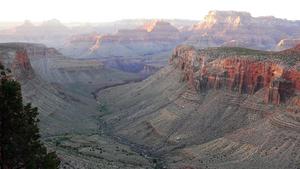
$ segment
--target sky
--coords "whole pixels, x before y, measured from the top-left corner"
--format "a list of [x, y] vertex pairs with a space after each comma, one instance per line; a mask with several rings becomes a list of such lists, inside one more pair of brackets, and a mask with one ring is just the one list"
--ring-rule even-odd
[[292, 20], [300, 20], [300, 12], [299, 8], [300, 4], [300, 0], [204, 0], [123, 0], [0, 0], [0, 22], [29, 20], [37, 22], [52, 19], [57, 19], [63, 22], [107, 22], [124, 19], [177, 19], [201, 20], [210, 10], [228, 10], [245, 11], [249, 12], [254, 16], [269, 16], [271, 15], [280, 18], [284, 18]]

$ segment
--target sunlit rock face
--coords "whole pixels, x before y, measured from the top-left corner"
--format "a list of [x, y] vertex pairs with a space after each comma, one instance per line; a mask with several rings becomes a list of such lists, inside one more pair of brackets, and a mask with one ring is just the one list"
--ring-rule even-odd
[[[210, 11], [203, 21], [193, 26], [194, 36], [189, 37], [186, 44], [191, 44], [200, 47], [222, 46], [239, 47], [245, 47], [257, 49], [261, 49], [268, 50], [275, 49], [277, 44], [283, 39], [288, 38], [300, 38], [300, 33], [299, 29], [300, 25], [300, 22], [296, 21], [290, 21], [273, 17], [252, 17], [250, 13], [245, 12], [229, 11]], [[206, 38], [208, 40], [207, 44], [204, 43]]]
[[119, 30], [117, 34], [115, 35], [109, 35], [101, 37], [101, 41], [102, 43], [111, 42], [119, 42], [128, 43], [137, 41], [146, 42], [156, 41], [161, 42], [176, 41], [180, 40], [179, 31], [173, 26], [169, 23], [168, 22], [155, 20], [155, 21], [148, 23], [145, 24], [145, 25], [138, 29], [128, 30], [127, 29]]
[[276, 50], [283, 50], [295, 47], [296, 46], [299, 44], [300, 44], [300, 39], [282, 39], [277, 45], [275, 49]]
[[138, 28], [139, 29], [146, 30], [148, 32], [179, 32], [178, 29], [169, 22], [162, 20], [154, 20], [147, 22]]
[[[232, 49], [236, 52], [225, 52], [231, 49], [228, 48], [219, 49], [218, 54], [214, 54], [214, 49], [202, 50], [198, 51], [192, 47], [188, 46], [180, 46], [175, 49], [171, 62], [181, 69], [184, 73], [184, 79], [197, 90], [205, 92], [209, 89], [218, 89], [229, 90], [252, 95], [262, 88], [265, 92], [265, 102], [270, 103], [279, 104], [300, 91], [299, 85], [300, 81], [300, 71], [296, 68], [300, 60], [300, 51], [297, 47], [292, 49], [277, 53], [271, 52], [261, 53], [257, 53], [257, 51], [248, 51], [248, 53], [243, 53], [240, 48]], [[289, 62], [289, 59], [293, 60], [296, 59], [294, 63]], [[281, 59], [272, 60], [271, 60], [272, 57]], [[293, 57], [294, 53], [298, 56]], [[254, 55], [248, 55], [252, 53]]]
[[250, 13], [245, 12], [225, 11], [211, 11], [205, 16], [204, 21], [204, 22], [198, 25], [195, 25], [194, 28], [195, 30], [200, 29], [202, 30], [207, 29], [224, 29], [224, 27], [223, 28], [219, 26], [227, 26], [225, 28], [229, 29], [228, 28], [232, 29], [237, 28], [243, 26], [249, 25], [251, 21], [252, 18]]

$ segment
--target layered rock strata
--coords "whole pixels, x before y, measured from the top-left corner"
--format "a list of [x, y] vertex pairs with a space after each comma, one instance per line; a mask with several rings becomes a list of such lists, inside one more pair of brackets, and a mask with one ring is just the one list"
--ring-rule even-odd
[[[186, 81], [197, 90], [204, 92], [209, 89], [220, 89], [236, 91], [242, 94], [250, 94], [252, 95], [259, 90], [264, 90], [265, 94], [265, 102], [270, 103], [279, 104], [300, 91], [300, 72], [296, 65], [299, 63], [300, 55], [289, 58], [285, 53], [290, 52], [295, 49], [288, 50], [284, 52], [275, 53], [273, 52], [263, 52], [248, 50], [249, 54], [253, 53], [254, 55], [243, 54], [245, 49], [235, 48], [230, 49], [235, 52], [227, 52], [229, 48], [198, 50], [188, 46], [178, 46], [175, 50], [170, 62], [182, 70]], [[295, 63], [288, 63], [288, 59], [295, 59]], [[218, 50], [219, 54], [215, 55], [212, 54]]]

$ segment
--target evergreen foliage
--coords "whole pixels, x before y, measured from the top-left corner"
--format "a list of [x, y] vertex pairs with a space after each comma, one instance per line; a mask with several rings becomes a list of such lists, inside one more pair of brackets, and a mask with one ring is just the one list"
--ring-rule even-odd
[[[55, 169], [59, 167], [60, 162], [57, 156], [54, 152], [48, 153], [46, 147], [41, 143], [40, 138], [39, 129], [37, 125], [39, 121], [37, 118], [38, 114], [38, 109], [30, 104], [23, 105], [21, 90], [20, 84], [16, 81], [10, 78], [6, 74], [7, 72], [2, 71], [1, 75], [0, 90], [0, 161], [0, 169], [17, 169], [21, 168], [30, 169]], [[4, 70], [4, 66], [0, 66], [0, 69]]]

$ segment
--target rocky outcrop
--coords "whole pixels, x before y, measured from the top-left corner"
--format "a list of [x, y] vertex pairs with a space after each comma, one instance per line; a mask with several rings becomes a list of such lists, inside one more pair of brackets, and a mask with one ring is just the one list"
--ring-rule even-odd
[[[256, 51], [247, 50], [239, 48], [224, 48], [214, 49], [196, 50], [195, 48], [188, 46], [178, 46], [175, 50], [171, 59], [171, 63], [183, 71], [183, 79], [187, 81], [190, 86], [201, 92], [204, 92], [210, 89], [219, 89], [237, 92], [241, 94], [248, 94], [252, 95], [260, 90], [264, 90], [265, 94], [265, 102], [270, 103], [279, 104], [285, 101], [290, 97], [296, 94], [300, 91], [299, 85], [300, 81], [300, 71], [296, 69], [285, 61], [288, 59], [289, 55], [284, 55], [289, 52], [287, 51], [283, 53], [271, 53], [273, 52], [260, 53]], [[276, 60], [270, 60], [271, 57], [281, 58]], [[299, 56], [295, 64], [300, 61]], [[295, 48], [291, 50], [295, 52]]]
[[196, 45], [201, 48], [208, 47], [212, 47], [198, 42], [204, 36], [208, 36], [210, 40], [207, 44], [215, 44], [215, 46], [247, 47], [248, 48], [261, 49], [266, 50], [275, 49], [278, 43], [283, 39], [294, 39], [300, 37], [300, 30], [299, 32], [300, 22], [298, 21], [292, 21], [281, 19], [276, 18], [271, 16], [267, 17], [252, 17], [250, 13], [246, 12], [230, 11], [210, 11], [205, 17], [203, 21], [198, 24], [194, 25], [192, 29], [193, 35], [188, 38], [187, 44]]
[[31, 65], [27, 50], [24, 48], [18, 46], [18, 44], [0, 44], [0, 61], [3, 65], [11, 70], [15, 78], [19, 79], [17, 80], [25, 79], [29, 79], [34, 77], [35, 75]]

